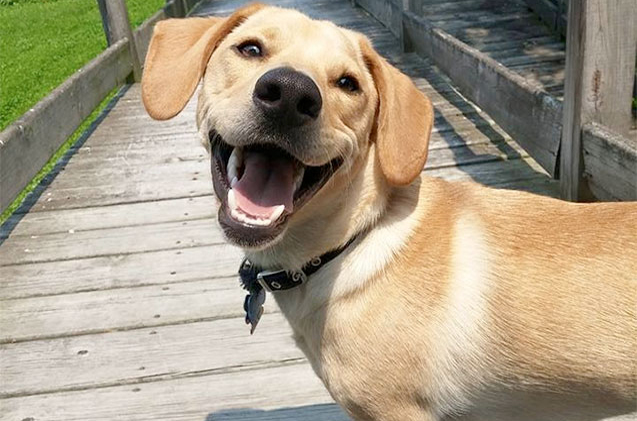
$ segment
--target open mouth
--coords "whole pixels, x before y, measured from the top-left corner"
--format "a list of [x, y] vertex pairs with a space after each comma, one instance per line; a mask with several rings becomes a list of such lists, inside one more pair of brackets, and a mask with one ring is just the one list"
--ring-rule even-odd
[[283, 231], [288, 218], [316, 194], [342, 164], [342, 158], [337, 158], [321, 166], [307, 166], [284, 149], [272, 144], [257, 144], [241, 147], [234, 147], [226, 143], [214, 130], [209, 136], [211, 147], [211, 169], [215, 192], [222, 202], [219, 212], [219, 221], [229, 239], [245, 247], [257, 247], [273, 240]]

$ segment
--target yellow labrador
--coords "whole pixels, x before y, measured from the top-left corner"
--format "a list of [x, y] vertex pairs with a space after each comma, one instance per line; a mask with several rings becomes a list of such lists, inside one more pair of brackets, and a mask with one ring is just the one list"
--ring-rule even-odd
[[315, 21], [295, 11], [250, 4], [227, 18], [195, 18], [160, 22], [154, 30], [143, 79], [143, 100], [151, 117], [167, 120], [181, 111], [201, 81], [197, 118], [198, 127], [211, 153], [213, 185], [219, 200], [219, 221], [227, 240], [244, 248], [247, 258], [241, 270], [251, 295], [246, 303], [249, 322], [256, 326], [265, 289], [271, 290], [293, 329], [295, 339], [335, 400], [356, 420], [591, 420], [631, 413], [636, 403], [637, 206], [633, 204], [573, 204], [520, 192], [489, 189], [474, 183], [452, 183], [422, 176], [433, 118], [432, 104], [407, 78], [378, 55], [364, 36], [323, 21]]

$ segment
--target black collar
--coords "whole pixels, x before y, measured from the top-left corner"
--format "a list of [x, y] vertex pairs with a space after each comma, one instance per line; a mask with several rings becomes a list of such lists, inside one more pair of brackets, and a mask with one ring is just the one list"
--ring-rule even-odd
[[307, 281], [309, 277], [335, 258], [349, 246], [352, 244], [357, 237], [355, 236], [341, 247], [314, 258], [309, 262], [303, 266], [301, 270], [297, 271], [275, 270], [277, 271], [265, 270], [255, 265], [246, 258], [241, 264], [239, 270], [242, 285], [249, 293], [246, 297], [244, 303], [244, 309], [246, 312], [246, 324], [251, 324], [251, 334], [253, 333], [260, 318], [263, 312], [263, 304], [265, 301], [265, 291], [272, 292], [285, 291], [301, 285]]

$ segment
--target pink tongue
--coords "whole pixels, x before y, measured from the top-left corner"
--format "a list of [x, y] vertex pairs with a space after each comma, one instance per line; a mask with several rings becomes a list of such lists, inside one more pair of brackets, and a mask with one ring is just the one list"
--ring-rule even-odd
[[242, 177], [234, 186], [235, 195], [237, 206], [247, 215], [256, 217], [269, 218], [273, 213], [276, 207], [280, 205], [285, 205], [285, 209], [290, 213], [293, 208], [294, 180], [294, 168], [293, 163], [290, 159], [283, 157], [269, 156], [259, 151], [244, 151], [244, 169]]

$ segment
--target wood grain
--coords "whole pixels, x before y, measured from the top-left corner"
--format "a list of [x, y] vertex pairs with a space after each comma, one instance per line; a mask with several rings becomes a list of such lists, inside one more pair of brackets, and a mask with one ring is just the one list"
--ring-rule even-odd
[[595, 197], [601, 200], [637, 200], [637, 134], [632, 132], [632, 139], [613, 132], [603, 126], [595, 124], [587, 124], [582, 129], [582, 144], [584, 164], [584, 172], [583, 176]]
[[[132, 330], [112, 332], [108, 335], [98, 334], [89, 334], [63, 338], [32, 341], [25, 343], [0, 345], [0, 369], [3, 374], [3, 381], [0, 385], [0, 398], [111, 386], [123, 383], [130, 384], [145, 383], [183, 377], [202, 372], [214, 374], [219, 372], [249, 370], [261, 367], [304, 361], [303, 355], [292, 340], [291, 331], [284, 317], [279, 313], [264, 314], [255, 334], [251, 335], [242, 317], [196, 322], [185, 325], [172, 324], [139, 328]], [[24, 376], [23, 372], [38, 373], [32, 376]], [[241, 307], [242, 296], [236, 306]]]
[[225, 244], [217, 245], [123, 254], [77, 259], [52, 261], [6, 266], [0, 268], [2, 275], [2, 299], [7, 300], [18, 298], [35, 297], [122, 288], [134, 288], [150, 285], [160, 285], [200, 279], [214, 279], [236, 275], [242, 255], [238, 249]]
[[[0, 325], [5, 326], [0, 333], [0, 343], [6, 343], [72, 336], [177, 324], [191, 323], [203, 320], [240, 317], [244, 316], [243, 301], [246, 294], [240, 287], [238, 275], [226, 278], [212, 279], [208, 278], [198, 281], [146, 286], [134, 288], [121, 288], [71, 294], [28, 298], [4, 301], [0, 312]], [[275, 311], [270, 306], [274, 301], [269, 299], [267, 311]]]
[[[607, 126], [610, 130], [620, 135], [627, 136], [632, 124], [631, 108], [632, 90], [635, 74], [635, 53], [637, 49], [637, 9], [633, 0], [620, 0], [609, 2], [602, 0], [584, 0], [570, 3], [568, 17], [566, 76], [561, 157], [561, 182], [562, 196], [570, 201], [592, 200], [593, 196], [583, 176], [584, 168], [582, 141], [582, 127], [589, 123], [596, 123]], [[631, 176], [629, 172], [623, 178]]]
[[[349, 419], [334, 407], [325, 405], [332, 402], [326, 390], [307, 364], [292, 364], [255, 370], [249, 373], [232, 371], [219, 375], [195, 374], [191, 377], [144, 384], [117, 386], [68, 392], [3, 399], [0, 420], [11, 421], [28, 419], [52, 421], [86, 420], [103, 421], [146, 421], [150, 420], [183, 421], [205, 421], [258, 419], [263, 420], [317, 420], [344, 421]], [[324, 414], [329, 408], [328, 419]]]

